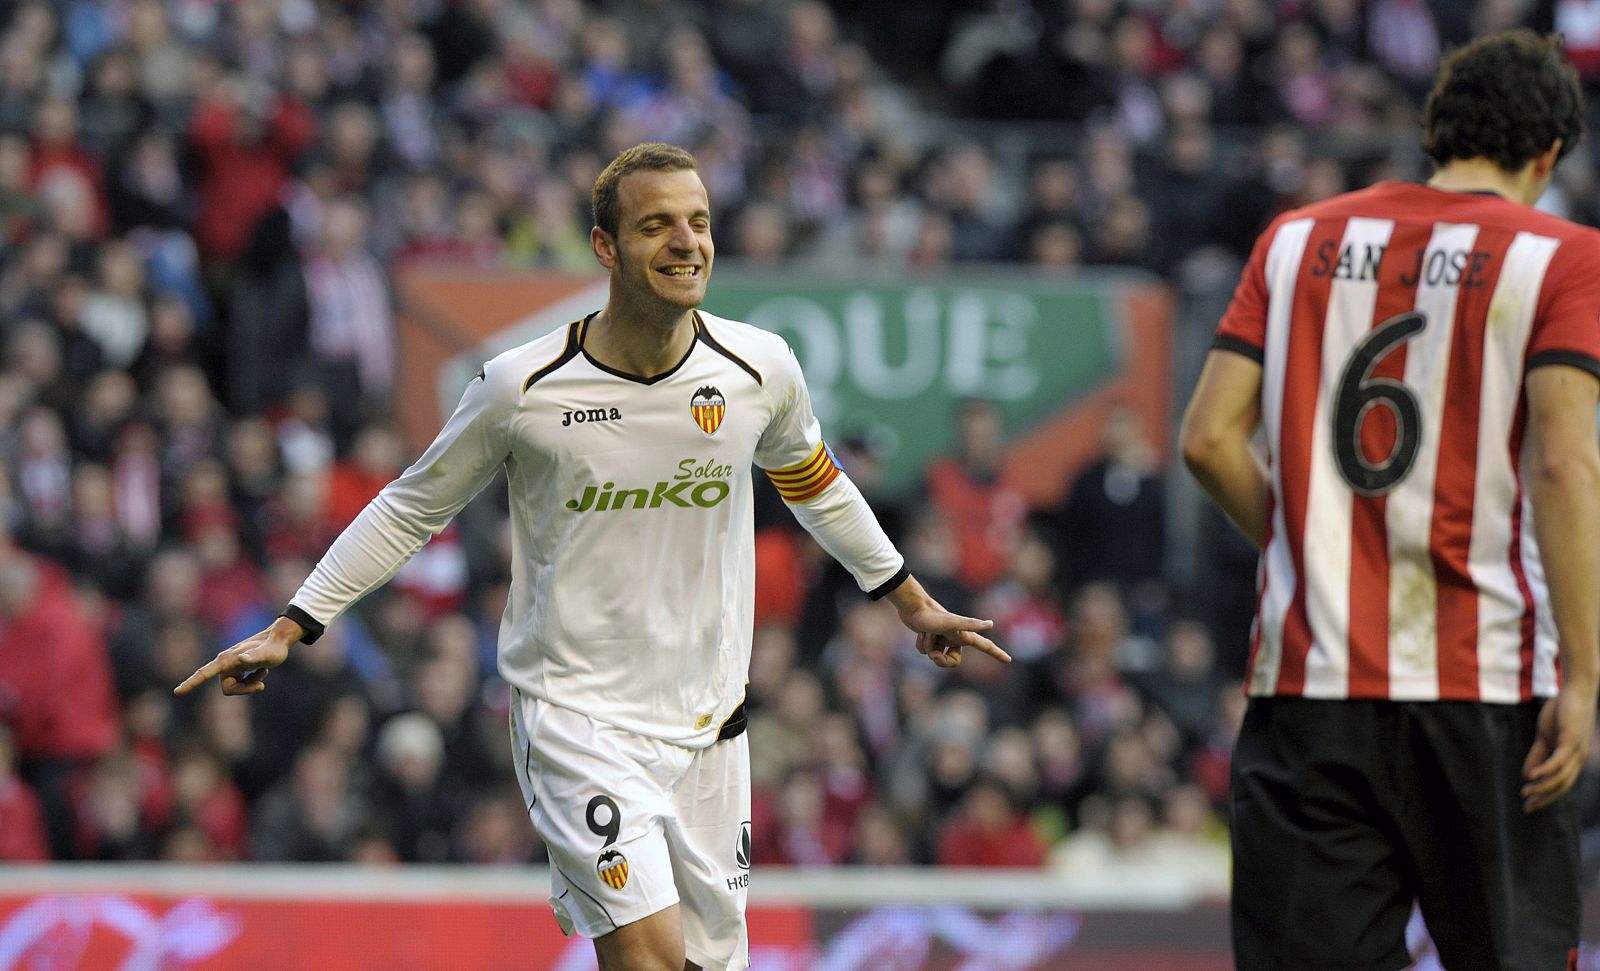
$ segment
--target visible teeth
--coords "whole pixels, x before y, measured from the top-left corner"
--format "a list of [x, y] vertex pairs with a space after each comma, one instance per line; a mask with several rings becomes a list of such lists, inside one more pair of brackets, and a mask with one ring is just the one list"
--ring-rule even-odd
[[669, 275], [683, 276], [693, 276], [696, 270], [696, 267], [672, 267], [665, 270]]

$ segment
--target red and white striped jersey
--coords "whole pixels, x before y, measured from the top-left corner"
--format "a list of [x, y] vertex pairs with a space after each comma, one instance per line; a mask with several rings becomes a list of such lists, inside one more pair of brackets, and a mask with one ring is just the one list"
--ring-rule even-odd
[[1252, 695], [1511, 702], [1552, 695], [1558, 687], [1558, 644], [1520, 467], [1525, 427], [1524, 375], [1530, 368], [1552, 363], [1576, 365], [1600, 375], [1600, 234], [1491, 194], [1447, 192], [1422, 185], [1386, 183], [1284, 214], [1260, 237], [1219, 329], [1215, 347], [1248, 355], [1263, 364], [1261, 406], [1272, 502], [1269, 531], [1259, 570], [1259, 599], [1246, 688]]

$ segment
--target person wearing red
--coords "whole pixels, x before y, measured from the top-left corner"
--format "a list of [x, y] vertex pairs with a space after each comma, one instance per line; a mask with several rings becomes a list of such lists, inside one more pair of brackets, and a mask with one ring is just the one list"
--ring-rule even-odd
[[217, 259], [230, 260], [241, 253], [257, 220], [273, 207], [288, 180], [293, 161], [310, 146], [315, 133], [315, 120], [307, 108], [287, 96], [271, 102], [264, 93], [247, 89], [243, 82], [226, 84], [200, 101], [190, 121], [189, 138], [199, 165], [199, 211], [194, 233], [201, 251]]
[[67, 858], [73, 853], [72, 787], [78, 772], [115, 748], [120, 736], [120, 714], [103, 637], [76, 604], [69, 579], [63, 570], [13, 547], [0, 549], [0, 722], [10, 726], [22, 772], [41, 800], [53, 858]]
[[1573, 966], [1581, 920], [1576, 781], [1591, 742], [1600, 674], [1600, 449], [1595, 430], [1600, 372], [1600, 233], [1532, 209], [1583, 131], [1583, 92], [1559, 40], [1523, 30], [1485, 36], [1446, 56], [1424, 110], [1424, 148], [1439, 168], [1426, 184], [1383, 183], [1283, 214], [1261, 235], [1225, 315], [1184, 421], [1183, 456], [1203, 487], [1263, 555], [1246, 690], [1251, 696], [1232, 759], [1233, 937], [1239, 968], [1400, 968], [1409, 964], [1404, 931], [1417, 903], [1445, 966], [1500, 969]]
[[996, 404], [971, 398], [960, 405], [956, 414], [956, 453], [935, 459], [927, 470], [925, 484], [931, 502], [945, 514], [955, 531], [960, 554], [957, 578], [968, 591], [980, 593], [1004, 577], [1013, 552], [1021, 538], [1028, 511], [1025, 497], [1003, 472], [1004, 431]]
[[105, 648], [100, 634], [76, 606], [69, 580], [62, 570], [15, 549], [0, 554], [0, 720], [10, 723], [21, 761], [88, 761], [107, 754], [118, 742], [120, 716]]
[[1003, 784], [993, 779], [979, 778], [967, 791], [954, 815], [943, 827], [937, 843], [936, 861], [940, 866], [963, 867], [1041, 867], [1045, 857], [1044, 846], [1030, 821], [1014, 807], [1012, 796]]
[[328, 517], [334, 529], [343, 529], [376, 497], [383, 487], [405, 469], [407, 459], [404, 442], [397, 428], [385, 422], [368, 423], [357, 432], [348, 456], [334, 463], [328, 481]]
[[44, 197], [67, 192], [77, 193], [87, 200], [90, 210], [87, 228], [93, 237], [100, 238], [109, 230], [110, 220], [102, 165], [79, 144], [77, 106], [71, 99], [47, 98], [34, 110], [31, 183], [35, 192]]

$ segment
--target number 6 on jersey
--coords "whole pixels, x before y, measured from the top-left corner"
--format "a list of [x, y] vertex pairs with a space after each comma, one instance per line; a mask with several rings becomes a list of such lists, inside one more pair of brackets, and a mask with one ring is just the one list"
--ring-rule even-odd
[[[1427, 325], [1427, 317], [1419, 311], [1409, 311], [1382, 322], [1355, 346], [1341, 371], [1332, 408], [1332, 442], [1339, 474], [1354, 492], [1366, 496], [1380, 496], [1393, 490], [1408, 476], [1416, 460], [1421, 439], [1421, 416], [1417, 395], [1400, 380], [1371, 377], [1378, 364], [1404, 342], [1420, 334]], [[1361, 432], [1368, 410], [1379, 406], [1388, 408], [1396, 421], [1395, 442], [1388, 455], [1378, 463], [1370, 462], [1362, 449]]]

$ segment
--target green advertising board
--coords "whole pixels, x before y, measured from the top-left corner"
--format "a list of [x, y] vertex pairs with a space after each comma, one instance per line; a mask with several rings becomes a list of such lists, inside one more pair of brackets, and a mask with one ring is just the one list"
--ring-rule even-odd
[[1048, 281], [1025, 275], [954, 273], [935, 281], [878, 281], [792, 276], [761, 276], [719, 270], [704, 309], [768, 329], [785, 336], [801, 362], [818, 416], [834, 442], [859, 432], [880, 436], [890, 443], [889, 485], [909, 488], [931, 457], [949, 447], [952, 409], [961, 398], [985, 398], [999, 404], [1011, 433], [1016, 435], [1104, 382], [1120, 369], [1124, 355], [1120, 330], [1114, 324], [1113, 284]]

